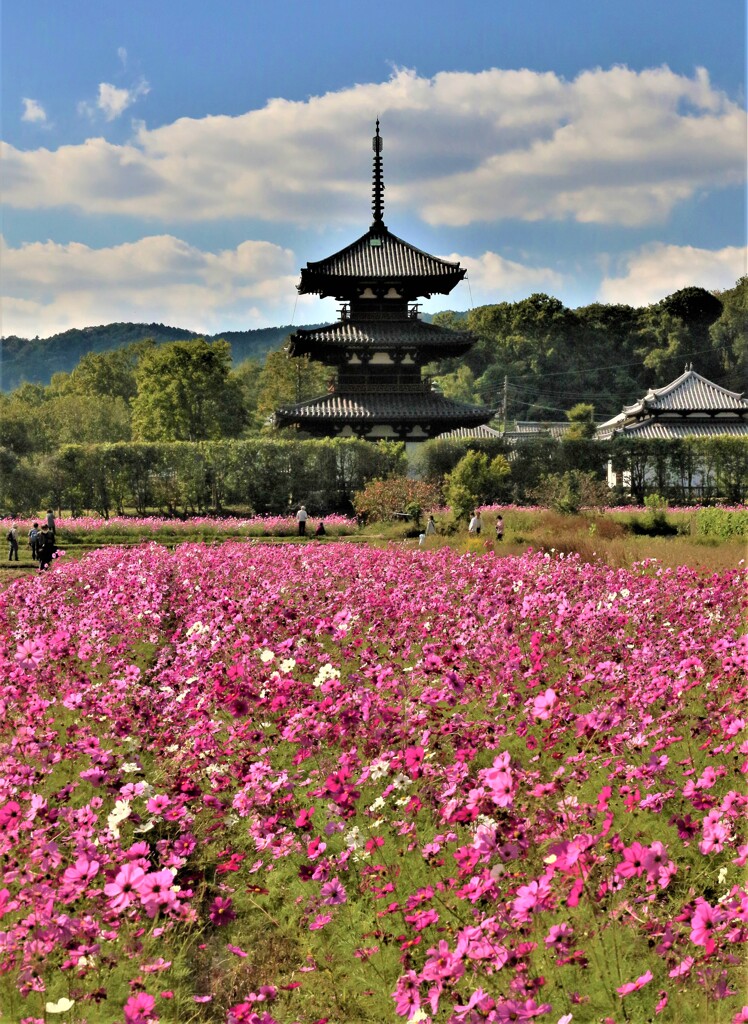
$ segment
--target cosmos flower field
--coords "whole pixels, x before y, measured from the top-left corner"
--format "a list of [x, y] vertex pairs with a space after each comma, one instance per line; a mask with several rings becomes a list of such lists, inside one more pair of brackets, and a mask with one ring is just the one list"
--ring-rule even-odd
[[233, 542], [103, 549], [11, 584], [0, 600], [0, 1020], [97, 1024], [276, 1024], [402, 1020], [457, 1024], [536, 1020], [543, 1022], [747, 1021], [743, 986], [748, 917], [745, 773], [748, 769], [745, 609], [746, 575], [741, 569], [709, 577], [647, 561], [624, 571], [534, 552], [519, 557], [335, 545], [298, 547]]

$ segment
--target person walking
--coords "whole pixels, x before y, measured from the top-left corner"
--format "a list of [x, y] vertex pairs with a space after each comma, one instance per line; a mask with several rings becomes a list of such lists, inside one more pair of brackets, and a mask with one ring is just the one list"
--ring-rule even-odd
[[435, 520], [433, 514], [428, 517], [428, 521], [425, 530], [425, 537], [436, 535], [436, 527]]
[[298, 536], [305, 536], [306, 532], [306, 524], [309, 517], [304, 505], [301, 505], [296, 514], [296, 518], [298, 523]]
[[39, 535], [39, 527], [37, 522], [34, 522], [28, 534], [28, 539], [32, 560], [38, 560], [37, 554], [37, 550]]
[[9, 550], [8, 561], [19, 561], [18, 550], [18, 532], [17, 525], [13, 524], [7, 535], [7, 539], [9, 544]]
[[55, 550], [54, 536], [45, 522], [42, 526], [38, 543], [37, 550], [40, 566], [40, 570], [44, 570], [48, 568], [53, 558]]
[[481, 533], [482, 525], [479, 510], [476, 509], [473, 516], [470, 521], [469, 528], [469, 534], [474, 536], [479, 537]]
[[496, 540], [499, 542], [503, 541], [504, 533], [504, 524], [503, 517], [499, 514], [496, 520]]
[[53, 539], [56, 535], [56, 523], [54, 513], [52, 509], [48, 509], [46, 513], [46, 523], [49, 530]]

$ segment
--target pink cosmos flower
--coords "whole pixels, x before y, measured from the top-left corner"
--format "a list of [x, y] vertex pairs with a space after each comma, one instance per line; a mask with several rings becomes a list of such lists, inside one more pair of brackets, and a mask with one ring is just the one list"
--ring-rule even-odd
[[347, 900], [347, 896], [345, 888], [337, 876], [324, 884], [321, 889], [322, 904], [333, 905], [344, 904]]
[[156, 872], [151, 872], [146, 875], [141, 884], [140, 891], [140, 898], [150, 917], [154, 916], [159, 908], [167, 908], [177, 905], [177, 896], [173, 890], [174, 882], [174, 876], [169, 869], [162, 869]]
[[712, 936], [716, 927], [724, 918], [723, 911], [718, 907], [712, 907], [705, 901], [698, 904], [690, 922], [691, 927], [690, 938], [695, 945], [704, 946], [707, 953], [714, 952], [715, 944]]
[[155, 1005], [155, 1001], [154, 997], [144, 991], [130, 997], [127, 1001], [123, 1009], [124, 1013], [125, 1024], [150, 1024], [157, 1021], [158, 1017], [154, 1016], [153, 1012]]
[[398, 1015], [410, 1018], [420, 1009], [421, 1003], [419, 978], [415, 971], [409, 970], [398, 979], [395, 992], [391, 994], [395, 1000], [395, 1007]]
[[557, 701], [557, 696], [555, 692], [552, 688], [548, 688], [543, 694], [536, 696], [533, 702], [533, 707], [531, 712], [534, 717], [541, 720], [545, 720], [549, 718], [552, 709]]
[[39, 641], [35, 639], [25, 639], [19, 646], [16, 652], [15, 659], [23, 668], [30, 669], [36, 668], [40, 663], [44, 657], [45, 649], [44, 645]]
[[104, 887], [104, 892], [110, 899], [110, 906], [116, 910], [121, 910], [130, 905], [134, 898], [139, 895], [145, 878], [145, 873], [142, 868], [128, 862], [120, 869], [113, 882], [107, 883]]
[[645, 871], [645, 858], [647, 854], [647, 849], [637, 842], [633, 842], [630, 847], [624, 848], [623, 853], [623, 861], [615, 867], [615, 873], [624, 878], [640, 877]]
[[731, 1024], [745, 1024], [745, 1022], [748, 1022], [748, 1005], [746, 1005], [741, 1008], [741, 1010], [737, 1011], [732, 1020]]
[[624, 985], [617, 988], [618, 994], [622, 997], [640, 989], [650, 982], [653, 978], [652, 972], [648, 970], [633, 982], [624, 984]]
[[428, 949], [429, 958], [426, 962], [421, 973], [422, 979], [438, 982], [448, 980], [457, 980], [464, 972], [464, 965], [459, 955], [451, 952], [447, 941], [441, 940], [436, 948]]
[[319, 930], [332, 920], [332, 914], [318, 914], [315, 918], [309, 925], [309, 930]]
[[171, 800], [169, 796], [164, 794], [157, 794], [148, 800], [146, 806], [149, 813], [159, 815], [171, 804]]
[[490, 789], [493, 802], [501, 807], [507, 807], [512, 805], [513, 801], [513, 779], [510, 771], [494, 768], [484, 770], [481, 774]]
[[74, 864], [66, 869], [63, 875], [63, 882], [67, 885], [71, 886], [84, 885], [92, 878], [96, 875], [99, 869], [99, 863], [84, 856], [77, 858]]
[[236, 914], [233, 909], [231, 897], [225, 898], [217, 896], [214, 900], [210, 910], [210, 920], [217, 926], [221, 926], [229, 924], [236, 918]]

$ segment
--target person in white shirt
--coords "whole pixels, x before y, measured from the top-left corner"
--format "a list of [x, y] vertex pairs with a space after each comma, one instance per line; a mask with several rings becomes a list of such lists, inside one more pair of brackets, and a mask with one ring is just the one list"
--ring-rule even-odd
[[308, 518], [308, 514], [303, 504], [301, 506], [296, 514], [296, 518], [298, 523], [298, 532], [299, 536], [304, 536], [306, 531], [306, 523]]
[[469, 534], [476, 536], [480, 536], [482, 525], [480, 515], [478, 510], [475, 510], [474, 514], [469, 523]]

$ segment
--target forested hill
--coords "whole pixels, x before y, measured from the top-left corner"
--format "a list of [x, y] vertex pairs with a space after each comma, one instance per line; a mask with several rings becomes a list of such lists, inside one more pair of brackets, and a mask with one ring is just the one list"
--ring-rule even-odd
[[69, 330], [46, 339], [28, 339], [12, 336], [0, 340], [0, 390], [11, 391], [25, 381], [47, 385], [55, 372], [70, 373], [86, 353], [118, 349], [150, 337], [158, 344], [204, 336], [208, 340], [222, 338], [231, 343], [234, 365], [248, 358], [263, 360], [267, 353], [279, 347], [294, 327], [289, 326], [273, 327], [244, 331], [231, 331], [207, 337], [190, 330], [158, 324], [113, 323], [108, 325]]

